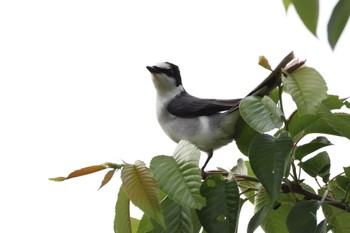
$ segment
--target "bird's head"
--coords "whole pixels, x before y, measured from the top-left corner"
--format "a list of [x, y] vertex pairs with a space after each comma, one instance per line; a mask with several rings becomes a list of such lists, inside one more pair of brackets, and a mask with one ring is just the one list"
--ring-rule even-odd
[[168, 62], [163, 62], [157, 64], [153, 66], [148, 66], [146, 67], [150, 72], [152, 75], [152, 79], [155, 86], [158, 92], [172, 92], [179, 89], [183, 89], [182, 84], [180, 73], [178, 66]]

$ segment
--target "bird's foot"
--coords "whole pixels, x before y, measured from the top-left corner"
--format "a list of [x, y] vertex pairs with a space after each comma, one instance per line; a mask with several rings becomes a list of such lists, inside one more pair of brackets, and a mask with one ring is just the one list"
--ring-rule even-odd
[[205, 180], [208, 176], [207, 172], [205, 172], [202, 168], [201, 170], [201, 175], [203, 180]]
[[222, 175], [227, 177], [229, 174], [229, 172], [224, 170], [213, 170], [205, 171], [201, 169], [201, 175], [203, 180], [204, 180], [210, 176], [211, 175]]

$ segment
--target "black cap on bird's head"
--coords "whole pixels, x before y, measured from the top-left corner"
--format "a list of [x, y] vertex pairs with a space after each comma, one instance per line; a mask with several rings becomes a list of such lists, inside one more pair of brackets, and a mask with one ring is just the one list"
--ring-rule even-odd
[[154, 77], [160, 76], [164, 76], [164, 75], [175, 80], [175, 83], [176, 87], [182, 85], [181, 77], [180, 73], [179, 68], [178, 66], [169, 62], [161, 62], [163, 63], [159, 63], [153, 66], [147, 66], [146, 68], [151, 72]]

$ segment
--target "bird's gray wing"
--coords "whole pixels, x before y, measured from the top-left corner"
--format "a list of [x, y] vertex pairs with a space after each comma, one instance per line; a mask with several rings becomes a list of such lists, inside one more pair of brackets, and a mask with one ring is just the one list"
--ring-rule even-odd
[[185, 92], [184, 92], [174, 98], [168, 105], [167, 110], [173, 115], [186, 118], [202, 116], [207, 116], [212, 115], [216, 113], [228, 110], [238, 106], [241, 99], [231, 99], [227, 100], [211, 99], [203, 99], [192, 96]]

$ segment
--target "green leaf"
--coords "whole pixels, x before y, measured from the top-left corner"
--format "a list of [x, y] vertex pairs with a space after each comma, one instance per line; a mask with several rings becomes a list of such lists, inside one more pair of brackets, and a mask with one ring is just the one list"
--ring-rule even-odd
[[131, 222], [131, 226], [132, 232], [137, 232], [139, 224], [140, 224], [140, 220], [132, 217], [130, 218]]
[[[249, 161], [243, 161], [243, 159], [238, 159], [237, 161], [237, 165], [233, 168], [231, 170], [232, 173], [236, 175], [242, 175], [246, 176], [255, 177], [255, 176], [250, 166]], [[254, 203], [254, 199], [256, 187], [256, 183], [255, 183], [251, 181], [240, 180], [238, 184], [240, 189], [244, 195], [245, 196], [246, 196], [251, 203]]]
[[199, 162], [200, 153], [197, 147], [186, 141], [181, 141], [174, 153], [174, 157], [166, 156], [156, 156], [151, 161], [151, 168], [159, 186], [171, 199], [182, 206], [197, 209], [202, 208], [205, 204], [205, 199], [201, 196], [199, 191], [201, 183], [201, 178], [200, 171], [198, 166]]
[[302, 0], [294, 0], [292, 1], [299, 16], [303, 22], [310, 32], [316, 36], [316, 32], [318, 20], [319, 12], [319, 1], [317, 0], [306, 0], [308, 1]]
[[[322, 119], [320, 115], [302, 115], [298, 112], [294, 112], [290, 117], [288, 121], [289, 132], [293, 138], [299, 134], [303, 132], [304, 134], [315, 133], [320, 133], [342, 136], [330, 126]], [[347, 106], [349, 103], [345, 97], [341, 99], [337, 96], [333, 95], [328, 95], [326, 99], [323, 99], [321, 108], [327, 112], [334, 109], [339, 109], [344, 106], [348, 107]], [[343, 121], [350, 125], [350, 115], [343, 113], [331, 113]]]
[[345, 174], [348, 179], [350, 179], [350, 166], [346, 167], [343, 167]]
[[266, 217], [269, 213], [273, 207], [273, 203], [272, 205], [271, 203], [261, 208], [260, 209], [259, 211], [254, 214], [254, 215], [250, 220], [248, 224], [248, 226], [247, 233], [252, 233], [262, 224]]
[[338, 109], [342, 108], [342, 107], [348, 103], [347, 98], [340, 99], [339, 96], [333, 95], [328, 95], [326, 99], [324, 99], [322, 103], [329, 109], [331, 110]]
[[241, 101], [239, 109], [242, 117], [247, 122], [249, 126], [258, 132], [263, 133], [271, 130], [275, 128], [279, 128], [282, 126], [283, 122], [282, 118], [283, 114], [280, 109], [276, 106], [275, 102], [268, 96], [264, 96], [263, 98], [256, 96], [248, 96]]
[[[275, 205], [268, 214], [263, 222], [261, 226], [267, 233], [289, 233], [286, 223], [288, 215], [291, 209], [295, 204], [296, 198], [301, 199], [305, 197], [300, 194], [295, 194], [289, 193], [285, 194], [280, 192], [277, 202], [281, 205]], [[259, 193], [257, 200], [261, 203], [268, 203], [268, 199], [267, 196], [263, 191], [261, 196]], [[314, 193], [313, 189], [303, 183], [301, 184], [304, 189]], [[260, 200], [265, 198], [266, 200]]]
[[207, 201], [207, 205], [198, 211], [198, 217], [204, 228], [207, 233], [233, 233], [237, 232], [238, 222], [238, 218], [240, 210], [240, 201], [239, 192], [237, 184], [235, 180], [226, 180], [220, 175], [212, 175], [207, 178], [203, 183], [201, 187], [201, 194], [205, 197]]
[[340, 114], [335, 114], [330, 111], [326, 106], [322, 105], [321, 105], [319, 110], [319, 114], [322, 119], [333, 129], [340, 135], [349, 139], [350, 139], [350, 123], [349, 125], [350, 119], [350, 115], [344, 113], [340, 115], [344, 116], [339, 118]]
[[[336, 180], [336, 187], [333, 188], [333, 191], [337, 198], [339, 199], [343, 199], [345, 194], [341, 193], [343, 192], [347, 189], [350, 183], [349, 179], [347, 177], [343, 176], [337, 176], [335, 182]], [[341, 192], [337, 192], [340, 191], [337, 189], [341, 189]]]
[[331, 16], [329, 20], [327, 30], [328, 28], [328, 39], [330, 46], [331, 44], [332, 49], [334, 49], [336, 44], [342, 33], [346, 25], [350, 15], [350, 1], [348, 0], [339, 0], [335, 7], [334, 8]]
[[278, 88], [274, 88], [276, 89], [271, 90], [268, 96], [277, 104], [280, 99], [280, 89]]
[[232, 168], [231, 171], [232, 173], [242, 175], [248, 175], [248, 169], [246, 165], [246, 164], [243, 159], [241, 159], [241, 158], [237, 160], [237, 165]]
[[321, 221], [317, 226], [316, 233], [327, 233], [327, 220], [325, 219]]
[[295, 153], [295, 159], [300, 160], [309, 154], [321, 148], [331, 145], [334, 145], [325, 137], [321, 136], [314, 139], [310, 142], [301, 146], [298, 147]]
[[193, 233], [193, 230], [191, 216], [191, 211], [188, 207], [183, 207], [173, 201], [168, 197], [161, 202], [162, 211], [163, 210], [166, 227], [166, 229], [163, 229], [158, 223], [150, 233]]
[[316, 212], [319, 207], [318, 202], [316, 201], [301, 201], [297, 203], [297, 204], [293, 206], [288, 215], [287, 220], [287, 226], [290, 233], [306, 233], [315, 232], [317, 227], [317, 225]]
[[123, 167], [121, 174], [122, 184], [126, 192], [129, 199], [138, 207], [148, 215], [152, 218], [156, 220], [160, 225], [165, 226], [163, 217], [159, 203], [157, 197], [157, 185], [154, 178], [149, 170], [142, 161], [136, 161], [134, 165], [128, 164]]
[[304, 162], [301, 162], [300, 164], [302, 168], [306, 173], [315, 178], [316, 176], [325, 177], [329, 176], [330, 166], [331, 166], [330, 159], [327, 152], [324, 151], [311, 158]]
[[199, 233], [202, 227], [202, 226], [198, 217], [197, 212], [195, 209], [191, 209], [191, 217], [193, 229], [193, 233]]
[[283, 4], [286, 11], [287, 11], [290, 5], [292, 0], [283, 0]]
[[115, 209], [114, 231], [116, 233], [132, 233], [131, 226], [129, 203], [130, 201], [123, 187], [124, 186], [121, 186], [119, 191], [118, 198]]
[[139, 223], [137, 231], [137, 233], [148, 233], [152, 231], [153, 227], [153, 225], [152, 225], [150, 217], [145, 214], [144, 214], [142, 218]]
[[261, 187], [255, 196], [254, 201], [254, 212], [257, 212], [262, 208], [266, 206], [270, 203], [270, 200], [268, 195], [265, 189], [262, 188]]
[[310, 114], [315, 115], [317, 112], [322, 102], [327, 96], [327, 87], [325, 82], [323, 78], [315, 69], [307, 67], [302, 67], [287, 76], [288, 78], [282, 77], [282, 79], [284, 86], [283, 90], [291, 95], [293, 99], [296, 104], [300, 115]]
[[269, 135], [259, 135], [252, 141], [249, 153], [250, 162], [252, 169], [254, 173], [261, 182], [265, 188], [269, 195], [271, 202], [274, 203], [277, 198], [281, 185], [282, 179], [286, 170], [286, 166], [290, 158], [291, 153], [293, 145], [292, 139], [283, 131], [280, 137], [276, 138]]
[[292, 204], [287, 203], [287, 204], [282, 203], [280, 207], [276, 209], [272, 209], [268, 214], [264, 221], [263, 222], [262, 227], [266, 233], [289, 233], [286, 224], [287, 217], [292, 207]]
[[236, 144], [238, 148], [244, 155], [248, 156], [249, 147], [252, 140], [255, 136], [259, 135], [259, 133], [253, 129], [245, 122], [241, 116], [240, 116], [236, 124], [235, 132], [235, 136], [234, 136]]
[[[329, 182], [330, 189], [332, 190], [332, 197], [335, 199], [339, 201], [343, 201], [347, 202], [347, 200], [345, 200], [350, 198], [345, 196], [347, 196], [346, 190], [350, 187], [348, 187], [350, 183], [349, 179], [347, 177], [340, 175], [338, 175], [335, 180], [335, 181], [333, 180]], [[324, 191], [322, 190], [319, 190], [320, 193], [322, 191], [322, 196]]]
[[[312, 133], [318, 133], [334, 135], [339, 136], [343, 136], [333, 128], [323, 119], [319, 116], [309, 115], [302, 115], [302, 116], [297, 112], [293, 114], [290, 120], [288, 125], [289, 127], [289, 132], [294, 139], [297, 136], [301, 133], [304, 135]], [[332, 113], [335, 117], [339, 119], [339, 121], [344, 122], [350, 125], [350, 115], [342, 113]], [[328, 118], [332, 119], [333, 115]], [[348, 128], [347, 125], [346, 128]]]
[[322, 209], [325, 216], [327, 220], [328, 224], [331, 228], [333, 233], [348, 233], [350, 228], [350, 215], [349, 213], [345, 211], [325, 203], [325, 204], [322, 205]]
[[[348, 233], [350, 228], [350, 213], [339, 208], [330, 205], [326, 203], [325, 202], [322, 206], [322, 210], [324, 215], [326, 218], [328, 224], [328, 228], [330, 228], [331, 229], [333, 233]], [[338, 175], [337, 180], [336, 182], [332, 181], [329, 184], [330, 187], [332, 191], [332, 195], [336, 200], [340, 202], [345, 201], [343, 202], [348, 203], [348, 198], [350, 197], [344, 198], [348, 196], [346, 191], [342, 188], [340, 183], [338, 183], [339, 179], [338, 178], [343, 178], [346, 182], [347, 183], [346, 187], [349, 183], [349, 179], [343, 176], [339, 176]], [[319, 188], [318, 192], [320, 196], [324, 195], [324, 190]]]
[[345, 101], [344, 104], [346, 107], [350, 109], [350, 102], [349, 101]]
[[248, 175], [252, 177], [256, 177], [256, 176], [253, 171], [252, 169], [249, 161], [244, 161], [248, 171]]

